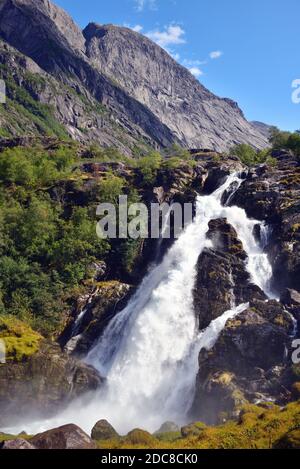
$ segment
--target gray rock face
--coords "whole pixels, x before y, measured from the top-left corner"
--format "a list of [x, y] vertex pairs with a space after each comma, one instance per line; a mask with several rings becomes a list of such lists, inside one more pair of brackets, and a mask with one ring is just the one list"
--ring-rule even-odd
[[265, 123], [257, 121], [252, 121], [251, 123], [254, 128], [261, 133], [268, 139], [270, 138], [271, 130], [272, 126], [269, 125]]
[[[94, 108], [100, 104], [106, 112], [84, 112], [78, 100], [64, 91], [60, 100], [48, 98], [57, 109], [57, 116], [74, 139], [96, 140], [105, 145], [122, 145], [128, 153], [140, 141], [151, 145], [162, 147], [177, 143], [190, 148], [207, 148], [215, 150], [226, 150], [235, 143], [248, 143], [259, 149], [267, 144], [265, 136], [245, 119], [237, 104], [230, 100], [217, 97], [204, 88], [186, 69], [175, 62], [165, 51], [145, 37], [128, 29], [114, 26], [98, 26], [92, 23], [82, 32], [65, 12], [47, 0], [0, 0], [0, 37], [24, 55], [23, 62], [29, 57], [45, 72], [55, 78], [55, 88], [61, 91], [61, 83], [92, 103]], [[45, 101], [45, 93], [39, 93], [35, 88], [33, 95], [39, 101]], [[63, 101], [64, 95], [68, 102]]]
[[189, 71], [180, 65], [167, 53], [147, 38], [131, 30], [110, 25], [106, 26], [97, 25], [92, 23], [83, 31], [86, 39], [87, 54], [100, 71], [114, 78], [125, 89], [140, 102], [146, 106], [173, 132], [183, 145], [192, 148], [207, 148], [222, 151], [237, 143], [248, 143], [258, 148], [263, 147], [266, 143], [266, 138], [253, 126], [245, 120], [243, 114], [236, 103], [228, 99], [221, 99], [210, 92], [195, 79]]

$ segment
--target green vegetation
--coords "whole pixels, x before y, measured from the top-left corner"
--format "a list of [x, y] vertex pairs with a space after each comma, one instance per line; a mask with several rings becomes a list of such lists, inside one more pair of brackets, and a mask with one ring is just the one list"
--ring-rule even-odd
[[[45, 87], [45, 82], [43, 78], [28, 72], [23, 75], [22, 87], [16, 80], [15, 77], [6, 70], [5, 65], [1, 65], [0, 70], [6, 83], [7, 95], [7, 103], [0, 106], [0, 113], [5, 117], [4, 121], [10, 123], [11, 127], [14, 128], [14, 133], [20, 132], [23, 133], [23, 126], [30, 125], [36, 134], [48, 136], [56, 136], [63, 139], [69, 138], [64, 127], [59, 123], [54, 114], [54, 109], [49, 105], [43, 104], [35, 99], [30, 92], [33, 88], [41, 90]], [[10, 133], [9, 128], [2, 128], [1, 131], [2, 136], [8, 136]]]
[[272, 127], [270, 135], [270, 148], [259, 151], [257, 151], [252, 147], [246, 144], [240, 144], [235, 146], [230, 150], [230, 154], [237, 156], [241, 161], [243, 163], [250, 167], [259, 164], [265, 163], [271, 166], [276, 166], [277, 160], [271, 156], [273, 151], [288, 150], [292, 152], [300, 162], [300, 132], [298, 131], [294, 133], [281, 131], [275, 127]]
[[162, 157], [160, 153], [156, 152], [151, 152], [144, 156], [138, 160], [137, 165], [142, 175], [144, 184], [149, 185], [153, 184], [156, 178], [158, 170], [160, 169], [162, 162]]
[[240, 144], [235, 146], [230, 150], [230, 154], [234, 155], [238, 157], [242, 163], [250, 167], [256, 165], [265, 163], [271, 166], [276, 166], [276, 159], [272, 158], [270, 149], [265, 149], [257, 152], [254, 148], [249, 145], [245, 144]]
[[6, 349], [6, 360], [22, 361], [24, 359], [32, 355], [38, 351], [40, 340], [42, 339], [41, 335], [33, 331], [29, 326], [12, 316], [6, 316], [0, 315], [0, 338], [4, 341]]
[[214, 427], [208, 427], [200, 423], [192, 424], [186, 427], [190, 430], [185, 437], [176, 432], [172, 433], [168, 432], [164, 438], [162, 434], [157, 438], [142, 430], [135, 430], [131, 432], [126, 436], [98, 442], [99, 448], [120, 449], [138, 448], [177, 449], [267, 449], [275, 447], [300, 447], [299, 431], [300, 427], [300, 401], [289, 404], [284, 408], [271, 404], [265, 407], [250, 405], [249, 404], [242, 407], [240, 417], [238, 421], [228, 421], [226, 424]]
[[294, 133], [287, 132], [283, 132], [274, 127], [271, 132], [271, 136], [270, 141], [274, 150], [280, 150], [284, 149], [287, 150], [291, 150], [298, 159], [300, 159], [300, 135], [299, 131]]
[[[82, 207], [74, 205], [66, 209], [59, 197], [51, 198], [50, 193], [53, 184], [60, 185], [61, 180], [65, 181], [74, 176], [72, 169], [76, 157], [69, 148], [59, 147], [56, 151], [47, 152], [39, 148], [18, 148], [6, 150], [0, 154], [0, 217], [1, 221], [0, 234], [0, 313], [11, 314], [28, 323], [44, 335], [50, 335], [58, 330], [64, 318], [64, 312], [70, 307], [69, 302], [74, 291], [88, 275], [88, 268], [92, 261], [103, 258], [110, 248], [108, 242], [98, 239], [95, 232], [96, 218], [94, 207]], [[107, 193], [111, 194], [111, 190], [106, 188]], [[120, 187], [115, 186], [118, 192]]]

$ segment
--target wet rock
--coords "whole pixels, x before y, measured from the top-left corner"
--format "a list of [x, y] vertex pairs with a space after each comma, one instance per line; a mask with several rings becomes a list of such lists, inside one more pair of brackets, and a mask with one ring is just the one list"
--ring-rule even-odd
[[300, 206], [300, 165], [290, 152], [278, 151], [272, 155], [278, 161], [275, 167], [264, 165], [251, 169], [247, 177], [230, 201], [230, 205], [237, 205], [245, 209], [248, 216], [260, 220], [265, 220], [271, 229], [271, 233], [268, 245], [268, 254], [273, 266], [274, 278], [273, 285], [280, 293], [287, 288], [298, 290], [300, 283], [300, 216], [299, 212]]
[[31, 450], [36, 449], [29, 441], [19, 438], [14, 440], [9, 440], [2, 443], [2, 447], [0, 443], [0, 447], [1, 449], [12, 450]]
[[9, 363], [0, 366], [0, 421], [3, 426], [19, 420], [29, 414], [49, 416], [53, 414], [72, 400], [90, 391], [96, 390], [104, 381], [95, 369], [82, 363], [62, 352], [58, 344], [44, 342], [37, 353], [24, 362], [18, 363]]
[[250, 276], [245, 267], [246, 254], [234, 228], [228, 223], [226, 219], [218, 219], [210, 221], [207, 236], [212, 242], [213, 247], [209, 249], [204, 249], [199, 258], [197, 264], [197, 273], [196, 282], [194, 290], [194, 302], [195, 310], [199, 323], [199, 328], [204, 329], [215, 319], [231, 308], [234, 302], [240, 304], [247, 302], [251, 299], [256, 298], [264, 300], [266, 296], [259, 288], [251, 283]]
[[99, 420], [95, 425], [92, 430], [92, 431], [91, 435], [93, 440], [107, 440], [120, 437], [116, 431], [108, 421], [104, 420]]
[[300, 322], [300, 292], [295, 290], [289, 289], [287, 289], [282, 293], [281, 298], [281, 303], [285, 305], [286, 307], [295, 318], [298, 323], [298, 328], [299, 330]]
[[287, 354], [291, 344], [290, 332], [293, 327], [293, 322], [290, 316], [278, 302], [272, 301], [267, 302], [255, 300], [249, 308], [232, 319], [228, 320], [214, 347], [210, 350], [201, 350], [199, 357], [199, 372], [197, 378], [195, 401], [192, 410], [194, 416], [208, 423], [217, 423], [224, 412], [232, 416], [236, 408], [248, 401], [253, 402], [260, 400], [284, 400], [290, 398], [290, 392], [286, 387], [286, 369], [290, 363], [290, 359]]
[[96, 445], [95, 444], [90, 437], [77, 426], [72, 424], [69, 424], [39, 434], [30, 439], [30, 443], [34, 445], [38, 449], [62, 449], [66, 450], [85, 449], [95, 449]]
[[[107, 282], [100, 282], [95, 285], [91, 294], [87, 294], [84, 298], [79, 299], [74, 318], [64, 332], [60, 340], [65, 349], [68, 353], [72, 353], [78, 357], [84, 357], [92, 347], [94, 343], [101, 335], [110, 320], [124, 308], [135, 289], [127, 284], [116, 281], [109, 281]], [[78, 319], [81, 313], [81, 320]], [[72, 340], [69, 338], [73, 336]]]
[[300, 307], [300, 292], [295, 290], [289, 289], [287, 289], [282, 293], [281, 298], [281, 302], [286, 305], [289, 306], [293, 306]]

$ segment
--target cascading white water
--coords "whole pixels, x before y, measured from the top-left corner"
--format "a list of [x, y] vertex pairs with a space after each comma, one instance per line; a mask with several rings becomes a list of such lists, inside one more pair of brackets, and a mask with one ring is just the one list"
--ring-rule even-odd
[[235, 228], [248, 256], [247, 268], [254, 282], [271, 295], [269, 285], [272, 274], [272, 270], [267, 256], [259, 246], [253, 234], [253, 230], [258, 221], [248, 219], [244, 210], [237, 207], [224, 207], [221, 202], [222, 196], [232, 185], [239, 186], [242, 181], [237, 175], [231, 175], [222, 186], [211, 195], [199, 197], [197, 201], [197, 212], [194, 222], [186, 229], [164, 257], [163, 261], [148, 274], [125, 309], [118, 314], [110, 323], [102, 336], [84, 360], [99, 370], [101, 374], [107, 377], [107, 385], [99, 392], [72, 403], [62, 414], [51, 420], [33, 423], [24, 427], [24, 421], [19, 429], [34, 433], [66, 423], [74, 422], [89, 432], [97, 420], [105, 418], [112, 423], [120, 433], [125, 433], [135, 427], [141, 427], [154, 432], [165, 420], [173, 420], [183, 423], [192, 398], [198, 363], [197, 358], [202, 347], [210, 349], [215, 343], [227, 320], [244, 310], [249, 305], [238, 305], [211, 323], [207, 329], [199, 334], [193, 307], [193, 291], [198, 257], [205, 247], [212, 246], [206, 237], [209, 221], [218, 218], [227, 218], [228, 222]]

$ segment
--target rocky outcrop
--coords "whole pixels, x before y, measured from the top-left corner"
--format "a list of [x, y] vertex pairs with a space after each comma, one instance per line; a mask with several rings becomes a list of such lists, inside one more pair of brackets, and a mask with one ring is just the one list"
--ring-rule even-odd
[[215, 319], [231, 308], [235, 302], [235, 304], [247, 303], [252, 298], [266, 299], [265, 295], [258, 287], [251, 283], [249, 274], [246, 269], [245, 262], [247, 257], [244, 251], [241, 241], [237, 239], [237, 234], [233, 227], [227, 223], [226, 219], [219, 219], [210, 221], [207, 236], [212, 243], [212, 248], [206, 248], [199, 257], [197, 265], [197, 275], [194, 290], [194, 305], [200, 329], [204, 329]]
[[92, 431], [91, 435], [93, 440], [107, 440], [120, 437], [116, 431], [108, 421], [104, 420], [99, 420], [95, 425], [92, 430]]
[[245, 209], [249, 217], [261, 220], [265, 220], [268, 226], [268, 254], [273, 266], [274, 276], [273, 288], [281, 293], [287, 288], [299, 290], [300, 280], [300, 216], [299, 212], [300, 204], [300, 165], [290, 152], [279, 151], [272, 154], [276, 164], [272, 166], [263, 165], [250, 170], [246, 179], [230, 201], [230, 205], [237, 205]]
[[297, 323], [298, 330], [300, 330], [299, 328], [300, 324], [300, 292], [295, 290], [289, 289], [287, 289], [282, 293], [281, 298], [281, 302], [288, 310], [293, 316], [296, 319]]
[[39, 415], [48, 416], [52, 415], [71, 400], [90, 391], [95, 390], [104, 382], [95, 369], [77, 361], [61, 351], [57, 344], [44, 342], [41, 346], [39, 351], [21, 363], [9, 363], [0, 366], [0, 426], [10, 425], [15, 421], [19, 421], [29, 415]]
[[248, 401], [255, 402], [261, 400], [274, 400], [281, 402], [290, 399], [291, 395], [286, 378], [286, 372], [290, 365], [289, 351], [291, 347], [291, 340], [290, 335], [293, 330], [293, 322], [290, 316], [278, 302], [254, 300], [248, 309], [234, 318], [228, 321], [218, 340], [212, 350], [208, 351], [204, 349], [200, 352], [199, 361], [199, 371], [197, 380], [195, 401], [193, 407], [193, 412], [202, 420], [215, 424], [224, 415], [234, 416], [234, 411]]
[[113, 317], [125, 307], [134, 290], [130, 285], [116, 281], [98, 282], [91, 293], [77, 299], [77, 307], [73, 314], [73, 318], [61, 337], [60, 342], [68, 353], [72, 353], [79, 357], [84, 357], [92, 347], [95, 341], [98, 340], [105, 328]]
[[[147, 38], [129, 29], [110, 25], [102, 26], [91, 24], [82, 32], [65, 12], [47, 0], [1, 0], [0, 5], [0, 36], [5, 43], [2, 51], [8, 43], [11, 47], [3, 60], [5, 53], [0, 51], [0, 62], [8, 64], [12, 75], [17, 81], [27, 83], [23, 78], [29, 63], [35, 79], [26, 87], [35, 101], [52, 104], [56, 110], [56, 116], [72, 137], [81, 140], [98, 141], [102, 144], [121, 146], [124, 152], [130, 153], [135, 146], [146, 148], [145, 144], [162, 147], [177, 143], [190, 148], [207, 148], [217, 150], [224, 150], [237, 143], [248, 143], [259, 149], [267, 144], [266, 136], [246, 120], [236, 103], [228, 99], [222, 99], [212, 94], [195, 79], [190, 72], [180, 65], [166, 52]], [[29, 120], [21, 120], [19, 115], [19, 122], [25, 129], [32, 128]], [[12, 54], [19, 65], [17, 71], [13, 60], [6, 60]], [[33, 81], [37, 82], [43, 77], [43, 87], [33, 85]], [[8, 116], [3, 115], [3, 121], [6, 127]], [[11, 98], [11, 87], [8, 81], [8, 91]]]
[[90, 449], [96, 449], [96, 445], [88, 435], [81, 429], [75, 425], [71, 424], [64, 426], [41, 433], [37, 435], [30, 439], [30, 443], [38, 449], [58, 449], [67, 450]]

